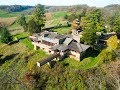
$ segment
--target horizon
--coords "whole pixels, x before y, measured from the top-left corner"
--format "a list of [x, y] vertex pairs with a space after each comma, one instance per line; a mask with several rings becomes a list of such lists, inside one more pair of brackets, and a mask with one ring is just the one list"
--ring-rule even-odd
[[119, 6], [120, 2], [119, 0], [108, 0], [110, 1], [106, 0], [107, 1], [103, 0], [83, 0], [85, 1], [79, 0], [76, 1], [72, 0], [65, 0], [67, 1], [61, 0], [43, 0], [45, 1], [41, 0], [31, 0], [29, 3], [29, 0], [21, 0], [23, 1], [13, 0], [9, 1], [7, 0], [3, 0], [5, 1], [0, 1], [0, 5], [25, 5], [34, 6], [38, 4], [40, 4], [48, 6], [66, 6], [81, 5], [87, 5], [91, 7], [103, 7], [113, 4], [118, 4]]

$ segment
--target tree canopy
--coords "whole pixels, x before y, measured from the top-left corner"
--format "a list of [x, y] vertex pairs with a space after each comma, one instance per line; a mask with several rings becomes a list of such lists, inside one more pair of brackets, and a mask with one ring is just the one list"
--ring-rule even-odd
[[28, 25], [28, 31], [31, 33], [37, 33], [41, 32], [41, 28], [44, 27], [45, 23], [45, 14], [44, 16], [45, 12], [45, 9], [43, 5], [38, 4], [35, 8], [35, 9], [32, 15], [31, 20], [29, 20]]
[[97, 9], [95, 10], [94, 10], [89, 14], [85, 17], [85, 23], [82, 28], [84, 29], [83, 34], [82, 40], [88, 44], [92, 45], [95, 44], [96, 40], [97, 42], [98, 35], [97, 37], [96, 32], [103, 31], [101, 32], [105, 32], [104, 21], [101, 16], [101, 10]]
[[18, 18], [17, 23], [19, 24], [23, 27], [24, 31], [27, 31], [27, 25], [26, 18], [24, 14], [23, 14]]
[[109, 18], [109, 23], [111, 31], [113, 31], [120, 34], [120, 14], [116, 14], [116, 12], [114, 15]]

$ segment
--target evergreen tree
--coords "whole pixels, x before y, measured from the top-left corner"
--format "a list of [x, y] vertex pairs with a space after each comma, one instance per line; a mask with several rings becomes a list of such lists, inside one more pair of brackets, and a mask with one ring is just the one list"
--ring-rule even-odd
[[41, 32], [41, 28], [45, 25], [45, 14], [44, 16], [45, 12], [45, 9], [43, 5], [38, 4], [35, 8], [34, 12], [33, 13], [33, 17], [35, 22], [39, 25], [40, 29]]
[[39, 4], [36, 6], [31, 19], [29, 20], [28, 25], [28, 32], [29, 30], [30, 34], [35, 33], [40, 33], [42, 29], [41, 29], [45, 24], [45, 14], [44, 16], [45, 11], [44, 6]]
[[25, 16], [22, 14], [18, 19], [17, 21], [19, 25], [21, 25], [23, 27], [24, 31], [27, 31], [27, 24]]
[[105, 32], [104, 22], [101, 16], [101, 11], [98, 9], [95, 10], [88, 15], [87, 14], [85, 24], [83, 28], [84, 28], [82, 40], [88, 44], [90, 45], [94, 45], [96, 43], [98, 36], [97, 37], [96, 32], [100, 32], [98, 31], [103, 32]]
[[12, 37], [10, 33], [9, 32], [6, 27], [1, 27], [0, 30], [0, 41], [3, 43], [10, 43], [8, 42], [12, 41]]
[[30, 21], [29, 19], [28, 26], [28, 31], [30, 34], [35, 33], [39, 33], [40, 28], [39, 28], [38, 24], [33, 20], [35, 19], [31, 19]]

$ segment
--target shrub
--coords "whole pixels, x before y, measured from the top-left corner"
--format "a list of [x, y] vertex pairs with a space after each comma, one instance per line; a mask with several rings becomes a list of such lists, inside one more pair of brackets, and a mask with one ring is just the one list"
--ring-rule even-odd
[[108, 49], [104, 49], [98, 56], [97, 58], [99, 59], [100, 63], [104, 63], [102, 62], [106, 63], [107, 62], [115, 59], [116, 55], [114, 51]]

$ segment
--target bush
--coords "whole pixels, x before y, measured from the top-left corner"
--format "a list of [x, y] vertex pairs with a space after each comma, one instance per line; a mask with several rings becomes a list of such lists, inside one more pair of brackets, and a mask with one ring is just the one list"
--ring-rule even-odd
[[97, 58], [99, 59], [100, 63], [104, 63], [102, 62], [106, 63], [107, 62], [115, 59], [116, 55], [114, 51], [106, 49], [104, 49], [98, 56]]

